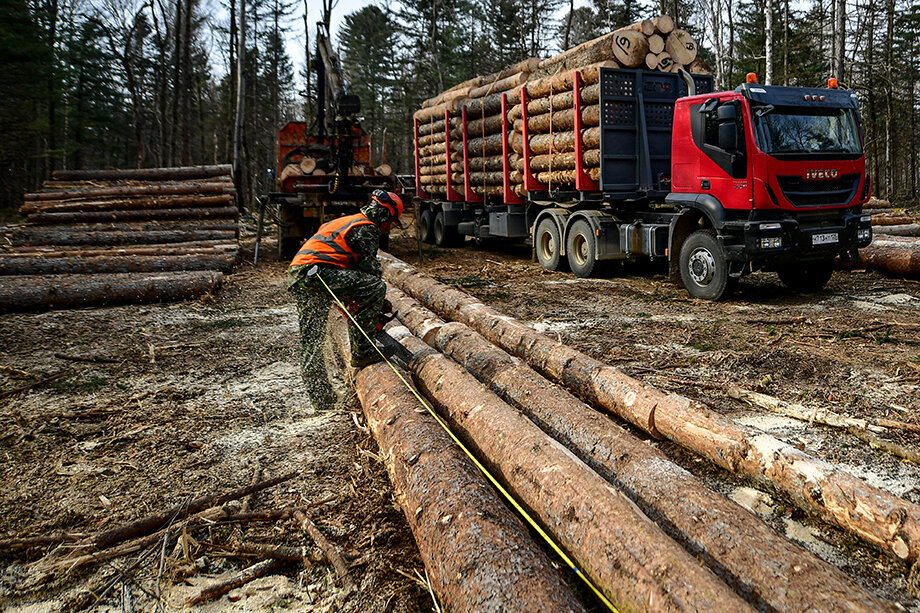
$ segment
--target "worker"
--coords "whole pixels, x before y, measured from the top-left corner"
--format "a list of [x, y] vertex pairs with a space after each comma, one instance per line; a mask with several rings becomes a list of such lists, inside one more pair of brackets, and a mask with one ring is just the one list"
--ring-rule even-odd
[[[368, 337], [373, 337], [384, 307], [386, 286], [382, 279], [382, 268], [376, 257], [382, 232], [387, 232], [394, 223], [398, 225], [404, 206], [399, 194], [375, 189], [368, 203], [357, 214], [341, 217], [321, 225], [316, 234], [305, 242], [290, 264], [288, 271], [288, 288], [297, 301], [301, 339], [301, 373], [315, 410], [335, 408], [337, 398], [330, 378], [334, 371], [334, 362], [328, 357], [331, 352], [326, 345], [326, 321], [334, 301], [330, 291], [344, 303]], [[381, 360], [381, 356], [357, 326], [349, 319], [349, 334], [351, 346], [351, 365], [360, 368]]]

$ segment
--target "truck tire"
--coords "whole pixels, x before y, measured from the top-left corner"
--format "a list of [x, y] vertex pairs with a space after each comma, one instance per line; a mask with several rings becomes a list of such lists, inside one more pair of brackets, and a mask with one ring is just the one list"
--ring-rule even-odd
[[798, 292], [816, 292], [821, 290], [828, 282], [833, 274], [834, 260], [829, 259], [783, 266], [777, 269], [780, 280], [789, 288]]
[[549, 217], [545, 217], [538, 225], [534, 237], [534, 247], [537, 259], [543, 269], [550, 271], [557, 271], [564, 267], [565, 261], [561, 254], [562, 243], [559, 230], [554, 220]]
[[287, 237], [289, 238], [280, 239], [278, 245], [278, 260], [284, 262], [289, 262], [292, 260], [299, 250], [304, 241], [298, 238]]
[[596, 237], [589, 223], [582, 219], [573, 223], [567, 237], [566, 248], [568, 263], [571, 270], [577, 277], [583, 278], [588, 277], [592, 274], [597, 263], [596, 254]]
[[435, 216], [434, 221], [434, 230], [433, 232], [435, 244], [439, 247], [450, 247], [459, 244], [459, 236], [456, 227], [447, 226], [445, 222], [445, 216], [443, 211], [439, 211]]
[[434, 243], [434, 229], [433, 216], [430, 209], [426, 209], [420, 213], [418, 221], [419, 225], [419, 238], [424, 243], [430, 244]]
[[715, 301], [720, 299], [725, 292], [728, 281], [728, 263], [722, 246], [713, 230], [698, 230], [690, 235], [683, 244], [679, 256], [679, 265], [681, 278], [685, 287], [692, 297], [707, 300]]

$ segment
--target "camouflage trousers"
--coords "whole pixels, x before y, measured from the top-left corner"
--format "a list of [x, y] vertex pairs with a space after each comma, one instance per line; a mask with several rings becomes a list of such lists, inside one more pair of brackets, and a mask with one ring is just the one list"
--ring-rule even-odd
[[[310, 265], [290, 268], [288, 289], [296, 299], [299, 317], [301, 373], [313, 406], [318, 410], [334, 408], [337, 399], [331, 380], [337, 366], [334, 359], [326, 349], [327, 332], [326, 327], [330, 309], [334, 303], [332, 296], [318, 277], [306, 278], [305, 273]], [[357, 309], [351, 309], [354, 318], [370, 337], [374, 336], [381, 313], [387, 285], [378, 277], [356, 270], [322, 269], [319, 274], [335, 295], [350, 308], [349, 301], [356, 301]], [[349, 318], [348, 328], [351, 345], [352, 360], [364, 360], [376, 354], [376, 350]]]

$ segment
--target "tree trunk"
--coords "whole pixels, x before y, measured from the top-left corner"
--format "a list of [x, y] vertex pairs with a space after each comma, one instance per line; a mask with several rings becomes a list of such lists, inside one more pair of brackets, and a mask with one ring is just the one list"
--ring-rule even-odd
[[213, 291], [219, 286], [222, 274], [211, 271], [153, 273], [65, 275], [8, 277], [0, 286], [0, 312], [16, 312], [45, 310], [51, 308], [71, 308], [123, 304], [138, 304], [191, 299]]
[[233, 169], [233, 175], [236, 186], [237, 196], [237, 207], [246, 208], [247, 201], [245, 191], [246, 181], [244, 180], [245, 166], [243, 158], [243, 150], [246, 82], [245, 75], [246, 51], [246, 0], [239, 0], [239, 31], [237, 57], [236, 105], [235, 114]]
[[46, 275], [108, 273], [124, 273], [180, 271], [215, 270], [227, 273], [231, 272], [237, 260], [235, 254], [217, 253], [207, 253], [191, 254], [180, 254], [150, 255], [108, 255], [48, 258], [44, 257], [5, 257], [0, 254], [0, 276], [11, 275]]
[[[360, 370], [355, 378], [355, 387], [370, 429], [376, 440], [397, 500], [408, 522], [435, 593], [446, 610], [583, 611], [560, 577], [559, 573], [516, 516], [503, 504], [491, 486], [386, 364], [376, 364]], [[470, 565], [467, 549], [472, 542], [476, 544], [476, 564]]]
[[773, 80], [774, 67], [773, 58], [773, 0], [766, 0], [765, 7], [765, 60], [766, 64], [765, 77], [765, 85], [773, 85]]

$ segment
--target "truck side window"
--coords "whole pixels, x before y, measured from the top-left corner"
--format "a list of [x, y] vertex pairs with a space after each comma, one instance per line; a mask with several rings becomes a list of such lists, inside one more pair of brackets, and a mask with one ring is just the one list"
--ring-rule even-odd
[[[691, 128], [694, 142], [698, 148], [732, 178], [741, 179], [745, 178], [747, 174], [747, 168], [745, 158], [745, 145], [741, 109], [737, 108], [738, 125], [737, 129], [738, 139], [738, 150], [730, 152], [719, 147], [719, 128], [720, 124], [718, 109], [714, 108], [708, 113], [700, 107], [711, 105], [691, 105]], [[736, 101], [722, 104], [737, 105]]]

